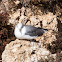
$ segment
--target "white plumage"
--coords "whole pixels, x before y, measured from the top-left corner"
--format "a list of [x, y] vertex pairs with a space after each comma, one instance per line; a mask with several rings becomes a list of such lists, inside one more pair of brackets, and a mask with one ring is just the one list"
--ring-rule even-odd
[[39, 36], [43, 35], [43, 32], [44, 34], [47, 30], [48, 29], [38, 28], [34, 27], [30, 25], [22, 25], [22, 23], [18, 23], [15, 28], [14, 32], [14, 36], [15, 34], [16, 38], [21, 39], [34, 39]]

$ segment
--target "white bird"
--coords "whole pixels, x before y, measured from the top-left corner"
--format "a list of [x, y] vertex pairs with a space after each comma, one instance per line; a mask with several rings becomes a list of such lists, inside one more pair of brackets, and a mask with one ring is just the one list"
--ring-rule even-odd
[[23, 25], [22, 23], [18, 23], [15, 28], [14, 32], [14, 36], [15, 34], [16, 38], [21, 39], [34, 39], [39, 36], [44, 35], [42, 34], [49, 30], [41, 28], [34, 27], [30, 25]]

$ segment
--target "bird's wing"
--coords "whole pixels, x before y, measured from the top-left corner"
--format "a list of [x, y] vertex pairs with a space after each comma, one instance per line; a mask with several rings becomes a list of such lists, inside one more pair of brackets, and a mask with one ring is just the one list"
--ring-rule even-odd
[[26, 30], [26, 34], [25, 32], [26, 35], [35, 36], [39, 36], [43, 34], [43, 31], [42, 30], [35, 27], [28, 25], [30, 26], [27, 25], [25, 26]]

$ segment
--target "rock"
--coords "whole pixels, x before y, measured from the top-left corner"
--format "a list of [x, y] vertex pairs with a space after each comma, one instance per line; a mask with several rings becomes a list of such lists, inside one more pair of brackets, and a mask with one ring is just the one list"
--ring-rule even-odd
[[[5, 62], [29, 62], [27, 61], [32, 62], [59, 62], [61, 61], [61, 57], [62, 41], [61, 43], [62, 39], [62, 20], [61, 22], [62, 18], [62, 14], [61, 16], [62, 11], [61, 7], [62, 5], [61, 1], [51, 0], [1, 0], [0, 3], [0, 13], [5, 12], [7, 12], [9, 14], [9, 18], [8, 22], [9, 22], [7, 27], [4, 26], [3, 27], [7, 28], [8, 26], [8, 31], [10, 32], [7, 34], [11, 36], [8, 36], [12, 38], [10, 39], [7, 38], [5, 41], [9, 41], [13, 40], [13, 34], [12, 29], [9, 30], [9, 26], [10, 28], [9, 24], [10, 25], [14, 24], [12, 25], [14, 26], [18, 23], [20, 22], [24, 24], [25, 25], [31, 25], [37, 27], [41, 27], [49, 30], [47, 31], [49, 32], [47, 32], [41, 36], [35, 39], [35, 40], [39, 42], [33, 42], [35, 41], [31, 42], [26, 40], [16, 40], [12, 42], [11, 42], [6, 46], [4, 52], [2, 54], [2, 61]], [[2, 47], [4, 48], [5, 47], [1, 46]], [[3, 44], [4, 44], [3, 42], [2, 46]]]
[[[34, 25], [34, 27], [37, 23], [38, 25], [39, 19], [35, 19], [38, 17], [34, 16], [32, 16], [30, 17], [31, 25]], [[34, 20], [35, 20], [35, 21], [34, 22]]]
[[[27, 25], [30, 25], [38, 27], [44, 27], [42, 28], [53, 30], [57, 32], [58, 31], [58, 27], [57, 29], [58, 25], [57, 16], [55, 15], [52, 14], [54, 13], [49, 12], [46, 14], [41, 14], [43, 13], [39, 10], [41, 9], [38, 9], [36, 10], [41, 12], [39, 13], [40, 12], [36, 12], [40, 14], [38, 15], [34, 15], [34, 12], [31, 11], [31, 8], [27, 8], [27, 10], [25, 7], [21, 7], [23, 8], [17, 10], [15, 13], [11, 14], [10, 15], [9, 23], [16, 25], [19, 21], [20, 22]], [[35, 8], [35, 7], [34, 6], [34, 8]]]
[[42, 17], [42, 26], [45, 28], [51, 29], [57, 32], [58, 30], [57, 26], [58, 28], [57, 24], [58, 26], [57, 17], [56, 15], [53, 15], [53, 13], [49, 13], [51, 12], [47, 13], [47, 14], [42, 16], [41, 19]]
[[44, 47], [42, 48], [40, 43], [38, 42], [34, 42], [33, 40], [33, 42], [25, 40], [21, 40], [15, 39], [17, 40], [13, 41], [6, 45], [5, 49], [2, 54], [2, 62], [29, 62], [27, 61], [32, 62], [40, 62], [44, 61], [42, 62], [48, 61], [53, 62], [51, 61], [55, 62], [54, 61], [58, 62], [59, 61], [60, 62], [61, 60], [61, 56], [62, 52], [58, 54], [52, 54], [46, 49]]
[[15, 25], [16, 23], [17, 25], [18, 21], [17, 19], [20, 15], [20, 9], [17, 10], [17, 11], [12, 14], [9, 15], [10, 19], [9, 20], [9, 25], [10, 23]]
[[[40, 37], [36, 38], [37, 41], [39, 41], [41, 44], [42, 47], [45, 47], [49, 49], [49, 46], [56, 46], [54, 44], [52, 44], [55, 41], [56, 42], [57, 39], [56, 37], [57, 37], [57, 32], [58, 32], [58, 21], [57, 21], [57, 16], [56, 15], [53, 15], [53, 13], [49, 12], [47, 14], [42, 14], [40, 13], [40, 15], [34, 15], [34, 13], [31, 10], [30, 8], [28, 8], [27, 9], [25, 7], [22, 7], [20, 11], [17, 10], [17, 12], [15, 13], [15, 15], [13, 14], [12, 15], [14, 15], [14, 16], [11, 16], [12, 19], [15, 20], [12, 22], [11, 23], [14, 23], [16, 25], [19, 22], [23, 23], [24, 25], [31, 25], [36, 27], [42, 27], [42, 28], [48, 29], [48, 32], [44, 34], [43, 34], [43, 36], [40, 36]], [[56, 50], [54, 51], [54, 50], [52, 50], [53, 47], [50, 50], [52, 50], [52, 53], [53, 51], [55, 52]], [[16, 19], [19, 17], [19, 20]], [[17, 13], [19, 14], [17, 15]], [[20, 12], [22, 12], [20, 13]], [[17, 22], [17, 21], [19, 21]], [[18, 12], [19, 12], [19, 13]], [[16, 16], [15, 16], [16, 15]]]
[[16, 40], [11, 42], [8, 44], [7, 45], [5, 48], [4, 52], [2, 54], [2, 62], [24, 62], [22, 61], [26, 62], [30, 61], [28, 62], [34, 62], [32, 61], [37, 62], [40, 60], [41, 61], [39, 62], [43, 61], [40, 59], [44, 59], [44, 57], [49, 56], [47, 55], [51, 54], [47, 49], [43, 48], [41, 48], [41, 44], [38, 42], [33, 42], [22, 40], [20, 40], [16, 39]]

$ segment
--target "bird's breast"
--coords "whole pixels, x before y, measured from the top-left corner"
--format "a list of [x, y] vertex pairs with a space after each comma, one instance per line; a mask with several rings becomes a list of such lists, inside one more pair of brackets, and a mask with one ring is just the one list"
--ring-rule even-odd
[[22, 35], [19, 29], [17, 28], [15, 28], [14, 33], [14, 35], [18, 38], [20, 38]]

